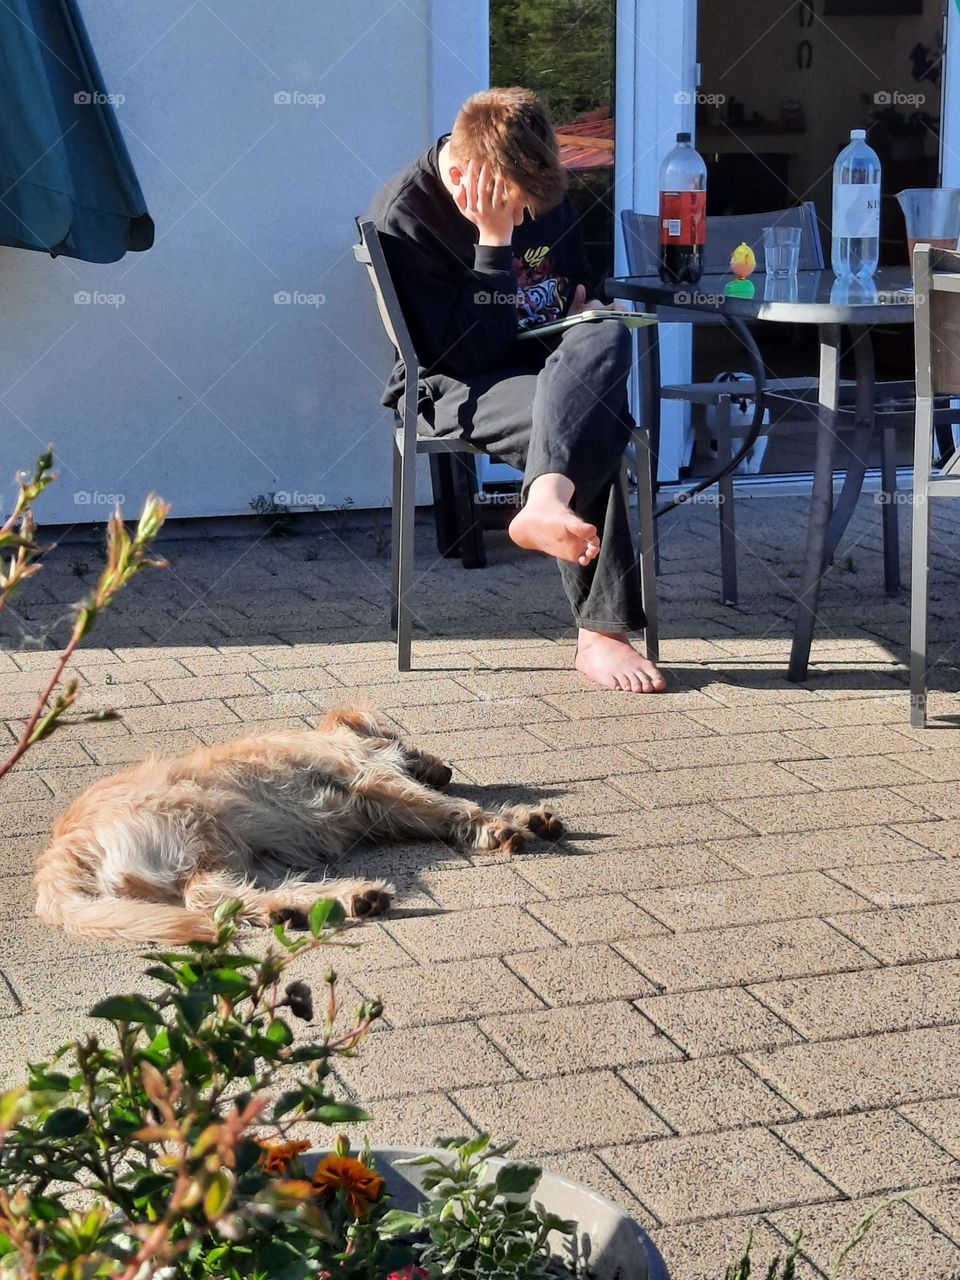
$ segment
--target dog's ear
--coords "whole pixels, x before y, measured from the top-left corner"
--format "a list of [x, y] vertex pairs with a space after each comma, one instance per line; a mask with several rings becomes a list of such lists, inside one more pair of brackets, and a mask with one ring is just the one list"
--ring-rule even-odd
[[374, 713], [366, 708], [332, 710], [328, 713], [318, 727], [320, 731], [327, 731], [340, 727], [346, 728], [363, 737], [394, 737], [393, 733], [378, 722]]

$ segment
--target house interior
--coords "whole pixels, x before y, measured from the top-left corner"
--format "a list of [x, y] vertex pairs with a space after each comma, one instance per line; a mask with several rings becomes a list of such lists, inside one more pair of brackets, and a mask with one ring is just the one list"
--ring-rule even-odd
[[[722, 0], [702, 0], [698, 15], [698, 53], [701, 70], [696, 109], [696, 144], [708, 168], [708, 215], [763, 212], [810, 200], [816, 207], [826, 263], [829, 268], [833, 164], [853, 128], [864, 128], [882, 163], [881, 267], [907, 264], [905, 229], [896, 194], [905, 188], [937, 186], [940, 179], [940, 128], [946, 0]], [[550, 104], [598, 279], [612, 270], [616, 219], [613, 204], [616, 5], [609, 0], [534, 0], [520, 9], [509, 0], [491, 0], [491, 83], [527, 83]], [[815, 330], [765, 324], [757, 332], [770, 375], [814, 374], [818, 360]], [[812, 460], [811, 427], [776, 430], [756, 466], [764, 474], [809, 473]], [[701, 381], [743, 367], [736, 341], [719, 327], [698, 327], [694, 340], [694, 377]], [[912, 377], [912, 341], [897, 327], [873, 331], [880, 377]], [[689, 465], [690, 476], [711, 466], [709, 438], [701, 431]]]

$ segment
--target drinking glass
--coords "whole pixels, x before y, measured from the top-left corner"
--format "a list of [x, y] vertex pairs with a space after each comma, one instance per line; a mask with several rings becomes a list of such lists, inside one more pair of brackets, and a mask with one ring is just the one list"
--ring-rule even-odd
[[956, 249], [960, 240], [960, 189], [942, 188], [927, 189], [910, 189], [900, 192], [896, 197], [903, 211], [906, 225], [909, 261], [912, 268], [914, 249], [917, 243], [925, 242], [936, 248]]
[[774, 226], [764, 229], [763, 234], [766, 273], [768, 277], [783, 278], [796, 275], [799, 264], [801, 229], [797, 227]]

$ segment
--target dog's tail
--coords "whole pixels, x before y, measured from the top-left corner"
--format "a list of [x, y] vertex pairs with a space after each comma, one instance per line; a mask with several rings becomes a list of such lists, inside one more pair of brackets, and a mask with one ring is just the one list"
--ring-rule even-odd
[[164, 904], [134, 897], [107, 897], [86, 893], [71, 874], [70, 851], [65, 841], [56, 839], [39, 859], [35, 880], [37, 890], [36, 913], [47, 924], [63, 927], [67, 932], [98, 940], [178, 943], [215, 940], [216, 929], [211, 915], [173, 904]]
[[37, 913], [46, 923], [62, 926], [66, 932], [81, 935], [90, 939], [132, 942], [186, 943], [193, 941], [213, 941], [216, 935], [215, 924], [209, 915], [173, 905], [163, 905], [129, 898], [93, 898], [76, 895], [61, 897], [53, 904], [44, 901], [42, 895], [38, 895]]

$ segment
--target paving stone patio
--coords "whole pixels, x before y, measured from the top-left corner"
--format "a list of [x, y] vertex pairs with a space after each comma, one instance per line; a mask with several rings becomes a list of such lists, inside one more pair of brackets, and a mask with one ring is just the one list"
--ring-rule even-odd
[[[545, 797], [570, 826], [565, 841], [506, 861], [427, 844], [364, 850], [350, 865], [398, 883], [397, 911], [353, 934], [366, 945], [336, 957], [348, 991], [384, 998], [386, 1022], [343, 1076], [344, 1086], [372, 1105], [372, 1141], [410, 1143], [483, 1126], [620, 1202], [651, 1230], [677, 1280], [717, 1280], [751, 1227], [761, 1259], [803, 1228], [807, 1277], [821, 1277], [862, 1215], [895, 1192], [910, 1193], [882, 1216], [845, 1273], [853, 1280], [949, 1280], [960, 1275], [960, 522], [939, 512], [933, 541], [932, 648], [945, 656], [933, 679], [935, 725], [922, 735], [909, 729], [904, 660], [909, 600], [882, 596], [879, 505], [864, 496], [827, 580], [810, 680], [800, 687], [784, 680], [806, 502], [798, 497], [739, 501], [741, 606], [721, 606], [714, 508], [694, 505], [663, 523], [661, 611], [670, 692], [655, 698], [594, 691], [571, 672], [572, 636], [554, 568], [490, 535], [490, 567], [472, 574], [435, 557], [428, 520], [419, 529], [415, 672], [398, 677], [387, 637], [383, 518], [337, 517], [293, 535], [170, 538], [171, 568], [139, 580], [90, 639], [77, 662], [85, 711], [114, 707], [120, 718], [76, 722], [36, 749], [6, 781], [0, 829], [0, 1055], [6, 1079], [88, 1025], [83, 1010], [110, 989], [145, 989], [135, 948], [84, 945], [33, 921], [30, 864], [58, 808], [92, 781], [150, 752], [178, 752], [272, 726], [309, 726], [325, 707], [367, 700], [424, 747], [455, 762], [455, 789], [491, 802]], [[74, 543], [62, 548], [7, 618], [0, 662], [0, 712], [12, 735], [34, 694], [67, 610], [97, 569], [94, 546]]]

